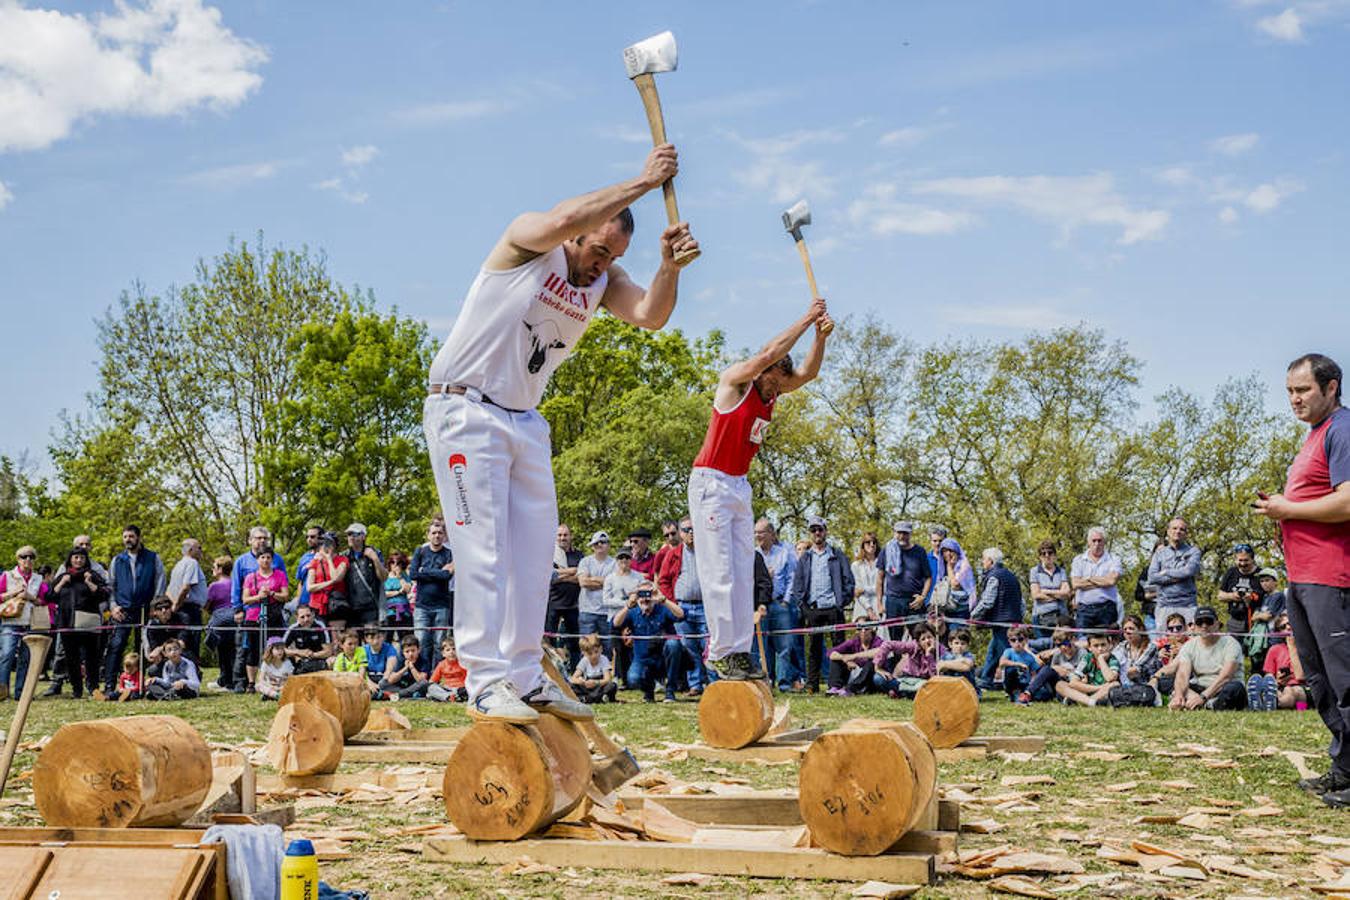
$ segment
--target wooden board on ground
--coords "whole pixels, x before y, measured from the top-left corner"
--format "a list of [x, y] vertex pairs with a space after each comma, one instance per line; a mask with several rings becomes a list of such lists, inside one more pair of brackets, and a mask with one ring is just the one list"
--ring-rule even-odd
[[419, 763], [445, 765], [457, 744], [452, 742], [418, 741], [410, 742], [390, 741], [358, 745], [348, 744], [343, 747], [341, 762], [345, 764], [356, 763]]
[[[623, 792], [618, 795], [627, 810], [640, 810], [649, 797], [677, 816], [702, 825], [715, 825], [792, 827], [803, 824], [797, 792], [760, 791], [733, 795], [698, 794], [688, 795], [663, 794], [647, 795], [635, 792]], [[958, 833], [960, 826], [960, 804], [957, 800], [944, 800], [937, 802], [938, 815], [935, 831]]]
[[363, 731], [346, 740], [349, 745], [359, 745], [430, 742], [439, 743], [453, 743], [461, 739], [468, 730], [468, 726], [458, 726], [456, 727], [435, 727], [380, 731]]
[[934, 750], [939, 763], [951, 763], [985, 758], [991, 753], [999, 752], [1018, 753], [1038, 753], [1044, 751], [1047, 739], [1043, 736], [987, 736], [971, 738], [954, 747]]
[[823, 732], [819, 727], [792, 731], [766, 738], [739, 749], [713, 747], [701, 743], [678, 748], [685, 749], [691, 758], [714, 762], [767, 763], [799, 762], [814, 739]]
[[[0, 896], [40, 900], [55, 896], [70, 900], [229, 900], [224, 844], [198, 846], [203, 832], [197, 829], [161, 828], [90, 828], [0, 827]], [[17, 871], [17, 882], [30, 881], [34, 869], [11, 870], [10, 863], [21, 863], [24, 856], [41, 869], [28, 892], [13, 893], [10, 871]]]
[[425, 786], [440, 789], [444, 775], [443, 767], [425, 773], [417, 773], [417, 785], [409, 785], [412, 776], [384, 770], [374, 770], [363, 772], [307, 776], [258, 775], [257, 780], [257, 791], [264, 794], [293, 789], [338, 792], [357, 789], [369, 784], [391, 789]]
[[458, 836], [427, 839], [423, 845], [424, 857], [430, 861], [463, 864], [504, 864], [526, 855], [534, 862], [559, 866], [636, 871], [697, 872], [706, 874], [774, 878], [802, 878], [851, 881], [881, 880], [895, 883], [930, 884], [935, 876], [935, 857], [930, 854], [888, 853], [871, 857], [844, 857], [813, 848], [769, 850], [651, 841], [599, 841], [545, 838], [495, 842], [477, 842]]

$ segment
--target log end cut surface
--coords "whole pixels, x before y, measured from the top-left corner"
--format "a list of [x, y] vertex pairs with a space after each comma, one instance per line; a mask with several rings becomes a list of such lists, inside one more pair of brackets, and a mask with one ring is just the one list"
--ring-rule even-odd
[[774, 705], [772, 694], [766, 682], [757, 680], [745, 681], [718, 680], [707, 686], [700, 700], [698, 711], [700, 732], [704, 742], [713, 748], [738, 749], [748, 746], [763, 737], [773, 723]]
[[878, 855], [896, 843], [907, 830], [914, 815], [916, 796], [915, 776], [904, 742], [890, 730], [842, 730], [823, 734], [809, 748], [803, 760], [799, 778], [799, 802], [801, 815], [817, 844], [834, 853], [851, 856]]
[[979, 699], [974, 687], [963, 677], [940, 676], [929, 679], [919, 690], [914, 701], [914, 722], [928, 738], [934, 748], [945, 749], [955, 747], [976, 734], [979, 724]]
[[307, 702], [314, 704], [325, 710], [340, 722], [344, 738], [351, 737], [362, 730], [370, 713], [371, 697], [364, 678], [358, 673], [317, 672], [290, 676], [286, 682], [279, 700], [280, 704]]
[[280, 774], [295, 776], [335, 773], [343, 755], [343, 736], [341, 726], [337, 719], [319, 706], [306, 702], [281, 704], [270, 728], [266, 747], [268, 761]]
[[447, 814], [452, 824], [471, 840], [516, 840], [538, 829], [553, 815], [555, 804], [553, 758], [538, 730], [533, 727], [493, 723], [475, 723], [459, 742], [448, 760], [443, 781], [443, 793]]

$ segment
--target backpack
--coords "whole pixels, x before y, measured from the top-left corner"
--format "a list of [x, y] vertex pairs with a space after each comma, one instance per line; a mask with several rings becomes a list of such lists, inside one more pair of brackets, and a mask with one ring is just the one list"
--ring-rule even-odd
[[1108, 693], [1107, 702], [1114, 708], [1135, 706], [1144, 707], [1151, 707], [1155, 705], [1156, 693], [1152, 686], [1145, 684], [1115, 685]]

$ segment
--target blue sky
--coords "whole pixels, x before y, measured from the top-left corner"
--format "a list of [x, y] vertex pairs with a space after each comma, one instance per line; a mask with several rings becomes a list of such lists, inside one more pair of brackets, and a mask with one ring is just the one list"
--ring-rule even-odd
[[[666, 28], [679, 39], [680, 70], [657, 77], [669, 130], [681, 153], [680, 204], [705, 252], [685, 274], [673, 324], [694, 335], [721, 326], [735, 347], [759, 343], [807, 302], [800, 265], [778, 215], [800, 196], [811, 201], [815, 221], [806, 234], [835, 317], [872, 311], [922, 343], [964, 336], [1003, 340], [1078, 320], [1103, 329], [1144, 360], [1144, 397], [1175, 384], [1206, 395], [1227, 376], [1259, 372], [1279, 409], [1284, 362], [1309, 349], [1347, 358], [1347, 278], [1350, 0], [1098, 4], [790, 2], [650, 4], [229, 2], [161, 0], [46, 5], [0, 0], [0, 314], [9, 325], [0, 359], [0, 453], [41, 455], [62, 408], [78, 411], [97, 380], [94, 319], [134, 280], [154, 291], [190, 280], [196, 259], [220, 253], [231, 236], [325, 250], [336, 279], [361, 285], [445, 335], [481, 259], [513, 215], [636, 174], [650, 144], [640, 102], [622, 67], [623, 47]], [[662, 213], [659, 191], [637, 203], [638, 231], [624, 264], [640, 280], [653, 272]]]

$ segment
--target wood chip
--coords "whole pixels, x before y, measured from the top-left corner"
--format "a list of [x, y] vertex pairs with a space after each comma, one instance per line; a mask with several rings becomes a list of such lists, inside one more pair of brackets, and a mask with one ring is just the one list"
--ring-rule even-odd
[[1236, 815], [1253, 818], [1276, 817], [1284, 814], [1283, 809], [1272, 805], [1264, 805], [1259, 807], [1240, 809]]
[[1001, 780], [1001, 785], [1006, 787], [1028, 785], [1053, 785], [1057, 783], [1055, 778], [1049, 775], [1041, 774], [1039, 775], [1012, 775], [1004, 776]]
[[1215, 826], [1215, 822], [1213, 818], [1207, 814], [1203, 813], [1192, 813], [1182, 817], [1177, 820], [1176, 824], [1185, 827], [1200, 830], [1212, 830]]
[[1136, 781], [1128, 781], [1124, 782], [1111, 784], [1104, 786], [1103, 790], [1114, 793], [1124, 793], [1136, 789], [1140, 784]]
[[1094, 751], [1082, 751], [1071, 754], [1077, 758], [1109, 762], [1118, 762], [1130, 758], [1130, 754], [1099, 750]]
[[1188, 791], [1197, 789], [1199, 786], [1186, 780], [1172, 780], [1162, 782], [1161, 786], [1177, 791]]
[[701, 887], [706, 885], [714, 880], [714, 876], [700, 873], [682, 873], [668, 875], [662, 879], [662, 884], [674, 886], [696, 886]]
[[1037, 882], [1025, 877], [1014, 875], [1006, 875], [995, 878], [988, 883], [989, 888], [994, 891], [1022, 896], [1038, 898], [1055, 898], [1056, 895], [1048, 891]]
[[1239, 768], [1239, 764], [1233, 760], [1229, 759], [1202, 759], [1200, 764], [1207, 768], [1212, 769], [1235, 769]]
[[1069, 857], [1031, 851], [1023, 851], [1003, 855], [991, 862], [991, 866], [997, 870], [1007, 872], [1021, 872], [1041, 874], [1078, 874], [1085, 871], [1083, 866]]
[[993, 819], [984, 819], [980, 820], [969, 820], [961, 822], [961, 831], [964, 832], [982, 834], [993, 834], [1005, 829], [1007, 826]]
[[1123, 849], [1105, 844], [1096, 851], [1096, 857], [1123, 865], [1139, 866], [1145, 855], [1136, 851]]
[[1281, 876], [1273, 872], [1255, 869], [1241, 864], [1234, 857], [1228, 856], [1211, 855], [1204, 858], [1203, 862], [1210, 871], [1258, 880], [1279, 880]]
[[856, 887], [849, 892], [851, 896], [863, 898], [879, 898], [879, 900], [897, 900], [913, 895], [921, 889], [921, 885], [897, 884], [879, 881], [868, 881]]
[[1173, 865], [1167, 865], [1158, 870], [1159, 874], [1175, 878], [1180, 878], [1203, 881], [1207, 880], [1207, 876], [1203, 870], [1194, 868], [1189, 866]]

